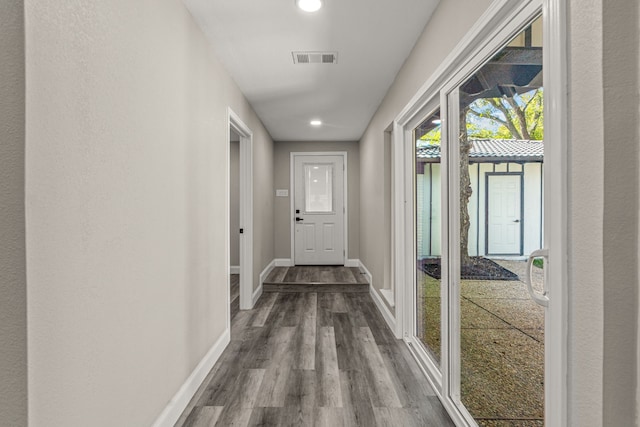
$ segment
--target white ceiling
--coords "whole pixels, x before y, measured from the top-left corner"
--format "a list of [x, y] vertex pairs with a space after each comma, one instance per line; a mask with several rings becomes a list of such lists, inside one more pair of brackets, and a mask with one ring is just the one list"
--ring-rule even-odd
[[[324, 7], [314, 14], [299, 11], [292, 0], [183, 0], [211, 42], [215, 52], [247, 98], [273, 138], [278, 141], [302, 141], [359, 140], [366, 127], [426, 24], [439, 0], [324, 0]], [[338, 51], [338, 64], [293, 64], [292, 51]], [[321, 119], [324, 125], [316, 128], [309, 125], [310, 119]]]

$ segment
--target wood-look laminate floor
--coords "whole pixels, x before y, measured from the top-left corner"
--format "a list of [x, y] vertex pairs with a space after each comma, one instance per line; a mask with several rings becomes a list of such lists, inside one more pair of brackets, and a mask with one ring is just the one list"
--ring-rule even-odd
[[368, 284], [367, 280], [364, 274], [360, 272], [358, 268], [338, 266], [296, 266], [294, 267], [275, 267], [265, 280], [264, 284], [364, 284]]
[[182, 427], [221, 426], [428, 426], [453, 426], [452, 422], [404, 344], [394, 338], [367, 292], [347, 291], [350, 287], [321, 287], [342, 290], [317, 292], [306, 286], [300, 292], [265, 292], [253, 310], [238, 312], [232, 322], [231, 342], [176, 425]]
[[230, 277], [230, 318], [233, 319], [239, 310], [239, 274], [231, 274]]

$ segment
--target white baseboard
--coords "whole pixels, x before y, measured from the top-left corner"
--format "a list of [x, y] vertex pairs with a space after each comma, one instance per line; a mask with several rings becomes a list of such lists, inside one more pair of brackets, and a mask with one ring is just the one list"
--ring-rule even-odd
[[386, 322], [396, 338], [399, 339], [403, 337], [397, 335], [396, 319], [395, 318], [385, 303], [377, 290], [370, 284], [370, 293], [378, 309], [381, 313]]
[[359, 259], [347, 259], [345, 263], [345, 267], [360, 267], [361, 264]]
[[240, 266], [230, 266], [229, 269], [229, 274], [240, 274]]
[[258, 288], [253, 292], [252, 299], [252, 308], [254, 307], [261, 296], [263, 292], [263, 287], [261, 283]]
[[219, 339], [214, 344], [197, 366], [152, 425], [154, 427], [170, 427], [174, 426], [206, 377], [220, 357], [222, 353], [230, 341], [230, 330], [227, 328]]
[[370, 286], [373, 284], [373, 280], [372, 275], [363, 263], [359, 260], [358, 259], [358, 264], [357, 266], [363, 274], [365, 274], [366, 277]]
[[364, 273], [369, 283], [370, 294], [376, 306], [382, 315], [386, 322], [389, 327], [397, 339], [401, 339], [402, 338], [401, 334], [399, 337], [398, 333], [395, 316], [392, 314], [387, 305], [383, 300], [380, 294], [376, 289], [373, 284], [373, 279], [371, 274], [361, 261], [359, 267], [360, 271]]
[[[275, 266], [278, 267], [290, 267], [294, 266], [293, 260], [291, 259], [286, 259], [282, 258], [280, 259], [275, 259]], [[359, 259], [347, 259], [345, 262], [345, 267], [359, 267], [361, 264]]]
[[395, 307], [395, 300], [394, 295], [391, 289], [380, 289], [380, 293], [386, 300], [390, 307]]
[[257, 289], [253, 292], [252, 299], [252, 308], [256, 304], [263, 292], [263, 286], [264, 282], [273, 269], [277, 266], [275, 258], [268, 264], [260, 274], [259, 279], [259, 285]]
[[[290, 267], [294, 266], [293, 260], [288, 258], [287, 259], [283, 258], [279, 258], [281, 259], [275, 259], [275, 266], [278, 267]], [[359, 267], [361, 264], [359, 259], [347, 259], [345, 263], [345, 267]]]

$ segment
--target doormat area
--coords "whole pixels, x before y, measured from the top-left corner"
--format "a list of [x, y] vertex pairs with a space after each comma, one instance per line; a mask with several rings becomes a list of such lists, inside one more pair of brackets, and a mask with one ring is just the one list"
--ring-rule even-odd
[[[471, 257], [470, 262], [462, 266], [461, 278], [467, 280], [495, 280], [514, 281], [519, 280], [518, 275], [506, 269], [489, 259], [482, 257]], [[441, 279], [441, 267], [440, 258], [429, 258], [419, 261], [420, 269], [425, 273], [434, 278]]]

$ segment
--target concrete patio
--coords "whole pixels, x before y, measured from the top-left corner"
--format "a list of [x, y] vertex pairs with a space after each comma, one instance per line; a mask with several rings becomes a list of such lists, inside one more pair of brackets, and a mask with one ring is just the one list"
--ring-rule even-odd
[[[463, 403], [481, 426], [543, 426], [544, 410], [544, 309], [530, 298], [524, 282], [526, 262], [518, 261], [495, 260], [499, 265], [519, 275], [520, 281], [463, 280], [461, 284], [461, 394]], [[420, 272], [424, 285], [423, 305], [425, 312], [423, 327], [424, 342], [438, 360], [440, 353], [440, 281]], [[533, 267], [533, 285], [539, 289], [542, 283], [543, 269]]]

